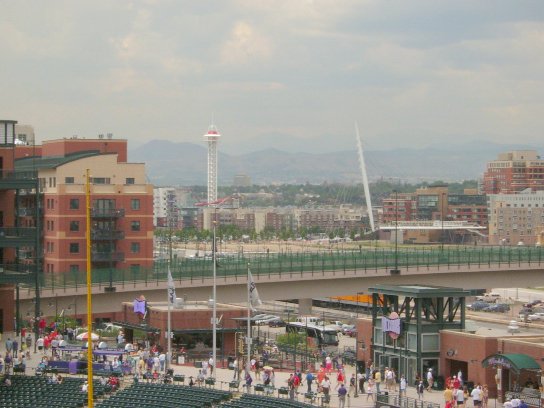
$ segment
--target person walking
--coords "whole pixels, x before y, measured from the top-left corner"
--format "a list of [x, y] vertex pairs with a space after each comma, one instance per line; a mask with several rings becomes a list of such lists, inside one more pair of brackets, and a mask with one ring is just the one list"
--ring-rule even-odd
[[339, 408], [344, 408], [345, 406], [346, 395], [348, 392], [343, 383], [341, 383], [339, 388], [338, 391], [339, 404]]
[[15, 338], [12, 343], [12, 353], [14, 358], [17, 358], [18, 354], [18, 349], [19, 345], [17, 339]]
[[359, 388], [359, 393], [364, 394], [365, 392], [365, 388], [364, 383], [365, 385], [366, 378], [365, 374], [361, 372], [360, 371], [357, 375], [358, 384]]
[[418, 395], [418, 399], [422, 399], [425, 388], [424, 384], [422, 380], [420, 380], [416, 387], [417, 395]]
[[407, 383], [406, 379], [404, 375], [401, 375], [399, 386], [399, 396], [404, 397], [406, 397], [406, 393]]
[[473, 402], [474, 408], [477, 408], [481, 406], [482, 400], [482, 394], [481, 385], [479, 384], [472, 390], [471, 394], [470, 394], [473, 400]]
[[356, 391], [356, 378], [354, 373], [353, 373], [350, 379], [349, 386], [349, 395], [355, 395]]
[[307, 369], [306, 378], [307, 388], [307, 392], [310, 393], [312, 392], [312, 385], [314, 378], [313, 374], [308, 370]]
[[292, 374], [290, 374], [290, 376], [287, 382], [289, 393], [289, 399], [293, 401], [294, 401], [295, 397], [295, 387], [296, 389], [295, 382], [295, 378], [298, 378]]
[[233, 380], [237, 380], [238, 376], [238, 359], [235, 358], [233, 362], [232, 361], [233, 375]]
[[374, 382], [376, 390], [376, 394], [379, 394], [380, 392], [381, 378], [381, 372], [378, 370], [377, 369], [374, 373]]
[[374, 379], [370, 378], [367, 382], [366, 389], [367, 398], [366, 401], [370, 400], [368, 399], [371, 398], [373, 402], [374, 400], [374, 388], [375, 386]]
[[427, 374], [427, 391], [431, 392], [434, 382], [433, 371], [432, 373], [432, 368], [429, 368]]
[[463, 408], [465, 403], [464, 389], [460, 388], [454, 391], [454, 398], [456, 402], [457, 408]]

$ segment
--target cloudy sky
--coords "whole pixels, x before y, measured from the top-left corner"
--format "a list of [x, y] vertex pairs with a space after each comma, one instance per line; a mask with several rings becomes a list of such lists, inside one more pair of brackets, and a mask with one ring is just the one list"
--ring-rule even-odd
[[544, 1], [444, 1], [342, 0], [136, 1], [56, 1], [1, 1], [0, 28], [0, 90], [0, 117], [34, 125], [39, 140], [76, 135], [89, 137], [108, 132], [128, 139], [133, 147], [154, 139], [200, 143], [212, 117], [223, 135], [221, 148], [228, 152], [245, 152], [274, 146], [285, 150], [317, 152], [332, 150], [355, 149], [354, 122], [358, 121], [368, 150], [478, 141], [541, 143], [544, 124]]

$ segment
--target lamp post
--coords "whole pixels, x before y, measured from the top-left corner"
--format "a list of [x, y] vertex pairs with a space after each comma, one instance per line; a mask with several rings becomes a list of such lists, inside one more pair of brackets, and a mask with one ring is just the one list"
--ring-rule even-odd
[[444, 234], [444, 220], [445, 216], [444, 211], [445, 195], [444, 191], [441, 196], [441, 248], [442, 252], [444, 248], [444, 243], [445, 239]]
[[398, 267], [398, 191], [394, 189], [395, 197], [395, 234], [394, 265], [394, 269], [390, 270], [390, 274], [392, 275], [396, 275], [400, 274], [400, 271]]
[[[212, 317], [212, 357], [215, 368], [217, 367], [216, 353], [217, 331], [217, 311], [216, 276], [216, 222], [217, 224], [216, 215], [217, 217], [216, 207], [214, 207], [213, 234], [212, 254], [213, 270], [213, 289], [212, 296], [213, 300]], [[214, 368], [212, 377], [215, 378], [216, 372]]]

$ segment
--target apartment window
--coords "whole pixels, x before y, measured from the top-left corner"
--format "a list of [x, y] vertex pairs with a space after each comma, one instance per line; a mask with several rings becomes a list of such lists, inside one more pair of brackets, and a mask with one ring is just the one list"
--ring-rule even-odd
[[79, 231], [79, 221], [70, 221], [70, 231], [75, 232]]
[[65, 184], [74, 184], [74, 181], [75, 183], [74, 177], [65, 177]]
[[79, 199], [75, 198], [71, 198], [73, 199], [70, 199], [70, 209], [79, 209]]
[[131, 231], [140, 231], [140, 221], [132, 221], [131, 224]]
[[110, 184], [110, 178], [98, 177], [94, 177], [96, 178], [92, 178], [92, 183], [95, 184]]
[[131, 209], [134, 210], [140, 210], [140, 199], [132, 199], [131, 202]]
[[127, 185], [131, 184], [135, 184], [135, 178], [126, 178], [126, 183]]
[[132, 242], [131, 245], [131, 252], [134, 253], [139, 253], [140, 251], [140, 243], [138, 242]]
[[69, 250], [70, 253], [79, 253], [79, 243], [70, 243]]
[[74, 265], [70, 265], [70, 272], [75, 273], [79, 272], [79, 265], [75, 264]]

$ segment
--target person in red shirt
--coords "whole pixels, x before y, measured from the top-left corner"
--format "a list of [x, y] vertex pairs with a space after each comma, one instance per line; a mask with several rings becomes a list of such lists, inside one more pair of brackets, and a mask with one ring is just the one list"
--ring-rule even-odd
[[43, 334], [44, 331], [46, 326], [46, 322], [44, 318], [41, 318], [39, 321], [38, 325], [40, 334]]
[[300, 386], [300, 381], [299, 377], [295, 374], [293, 377], [293, 385], [295, 389], [298, 389], [299, 384]]
[[453, 388], [455, 389], [459, 389], [461, 385], [460, 384], [460, 380], [455, 376], [453, 376]]
[[337, 383], [335, 388], [336, 390], [339, 386], [339, 385], [344, 383], [345, 378], [343, 373], [341, 369], [339, 369], [337, 375]]

